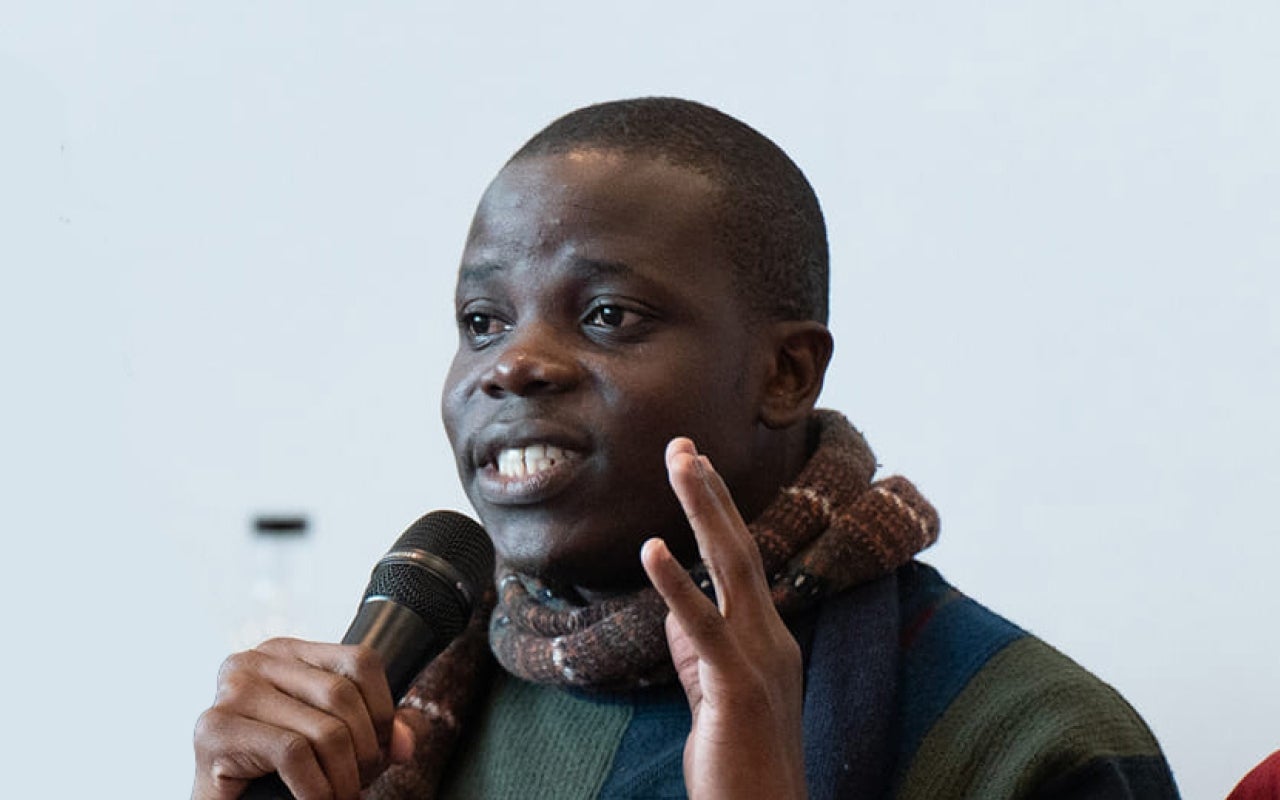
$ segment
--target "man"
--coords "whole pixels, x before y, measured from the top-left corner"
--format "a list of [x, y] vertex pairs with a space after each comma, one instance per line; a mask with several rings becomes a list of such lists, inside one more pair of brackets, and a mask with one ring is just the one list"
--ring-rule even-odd
[[856, 797], [1176, 797], [1167, 765], [1147, 727], [1114, 691], [1047, 646], [962, 596], [912, 557], [937, 537], [938, 515], [905, 478], [871, 481], [876, 461], [860, 435], [838, 414], [813, 410], [833, 347], [827, 327], [827, 248], [821, 211], [808, 183], [787, 156], [759, 133], [718, 111], [687, 101], [653, 98], [587, 107], [558, 120], [527, 143], [501, 171], [480, 202], [463, 254], [455, 301], [461, 342], [444, 389], [443, 416], [464, 486], [499, 554], [496, 608], [478, 613], [471, 630], [425, 670], [396, 712], [373, 654], [357, 649], [278, 639], [227, 660], [215, 704], [197, 724], [195, 798], [234, 798], [254, 776], [277, 770], [298, 797], [355, 797], [363, 784], [374, 797]]

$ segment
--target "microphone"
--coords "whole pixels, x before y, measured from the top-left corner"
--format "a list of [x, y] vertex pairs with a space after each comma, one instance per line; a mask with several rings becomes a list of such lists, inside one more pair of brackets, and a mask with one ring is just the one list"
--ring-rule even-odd
[[[492, 544], [482, 528], [470, 518], [452, 511], [433, 511], [418, 519], [399, 537], [388, 552], [375, 564], [357, 612], [341, 643], [370, 646], [382, 658], [393, 700], [399, 702], [425, 664], [437, 656], [465, 627], [475, 605], [493, 579], [494, 555]], [[241, 800], [295, 800], [277, 773], [251, 781]]]

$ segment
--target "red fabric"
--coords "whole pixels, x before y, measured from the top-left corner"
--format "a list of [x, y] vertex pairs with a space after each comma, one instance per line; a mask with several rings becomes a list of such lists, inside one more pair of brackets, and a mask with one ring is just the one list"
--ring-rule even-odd
[[1228, 796], [1227, 800], [1280, 800], [1280, 751], [1277, 751], [1248, 773]]

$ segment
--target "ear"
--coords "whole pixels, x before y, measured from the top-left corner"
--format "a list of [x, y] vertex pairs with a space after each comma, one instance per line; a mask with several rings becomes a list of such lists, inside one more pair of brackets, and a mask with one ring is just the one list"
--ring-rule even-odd
[[782, 429], [804, 420], [814, 408], [823, 384], [825, 373], [833, 351], [833, 339], [827, 327], [817, 321], [788, 321], [776, 323], [772, 326], [769, 352], [772, 357], [760, 407], [760, 421], [770, 429]]

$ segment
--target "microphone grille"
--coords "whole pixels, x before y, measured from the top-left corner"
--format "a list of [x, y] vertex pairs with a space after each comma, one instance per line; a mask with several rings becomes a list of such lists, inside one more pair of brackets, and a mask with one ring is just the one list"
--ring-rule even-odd
[[397, 539], [390, 551], [413, 550], [428, 552], [446, 562], [459, 572], [471, 594], [478, 597], [493, 579], [494, 567], [494, 552], [490, 539], [478, 523], [465, 515], [448, 510], [432, 511], [418, 519]]
[[471, 609], [463, 596], [441, 576], [413, 564], [392, 563], [375, 566], [363, 598], [386, 598], [412, 611], [434, 628], [437, 634], [448, 640], [459, 634], [465, 625]]
[[[492, 579], [494, 568], [494, 556], [491, 542], [479, 524], [464, 515], [450, 511], [435, 511], [425, 515], [410, 526], [396, 541], [389, 552], [373, 569], [364, 597], [386, 597], [407, 607], [423, 618], [442, 628], [440, 634], [455, 636], [467, 622], [473, 600], [481, 596]], [[411, 559], [395, 558], [395, 553], [427, 553], [431, 562], [444, 562], [443, 569]]]

